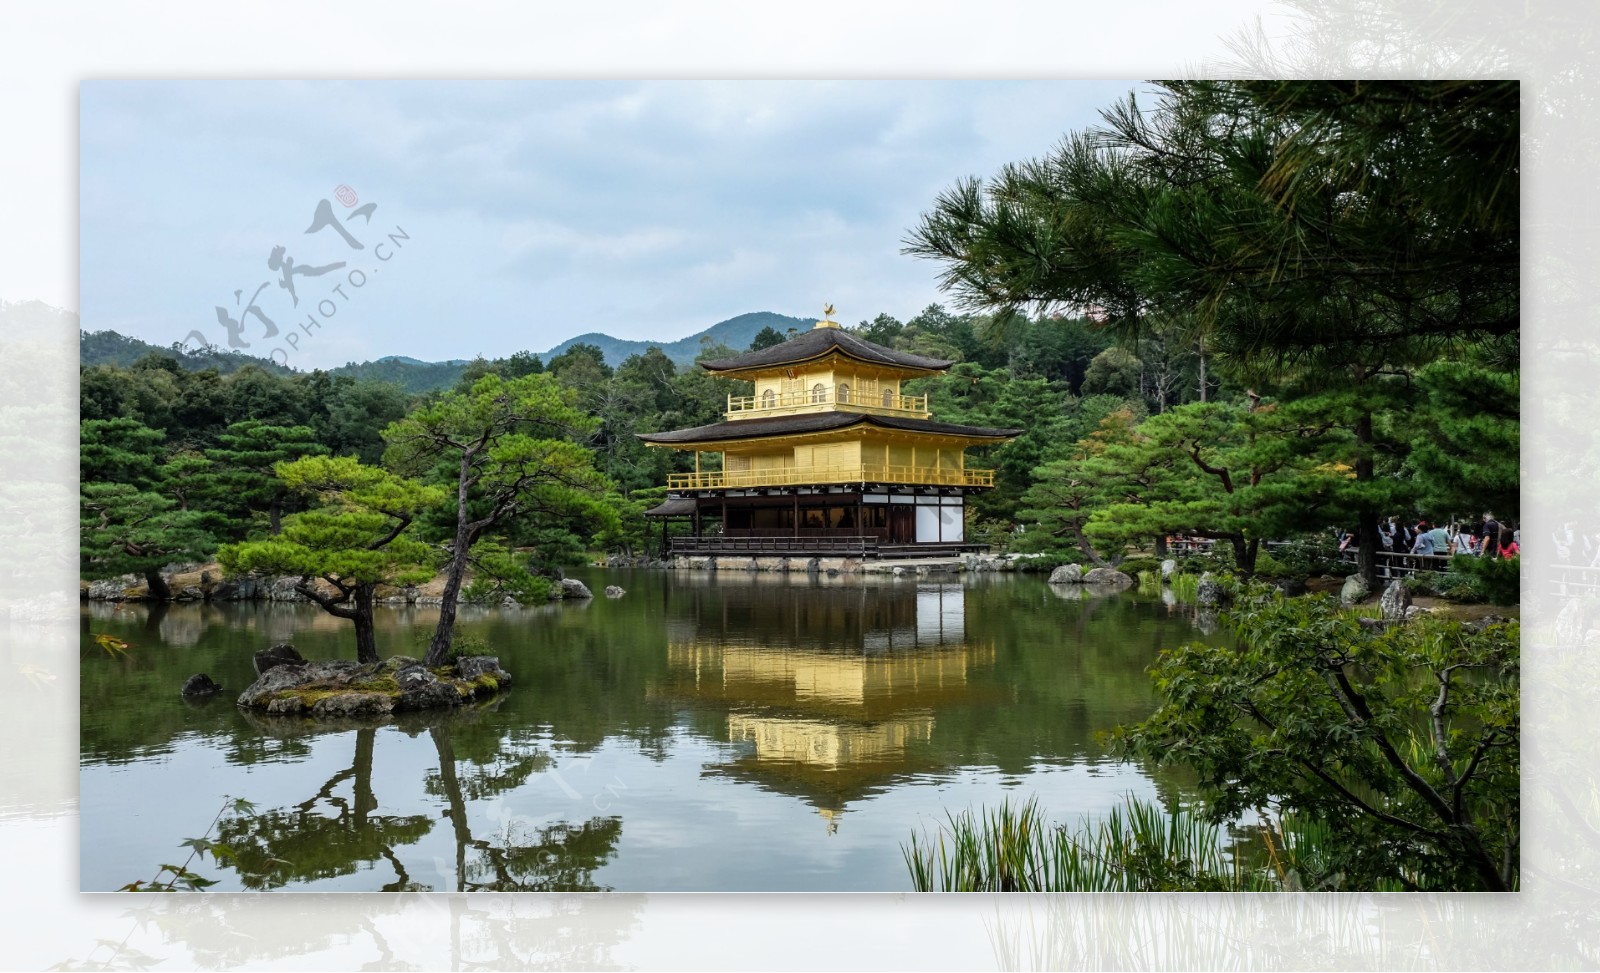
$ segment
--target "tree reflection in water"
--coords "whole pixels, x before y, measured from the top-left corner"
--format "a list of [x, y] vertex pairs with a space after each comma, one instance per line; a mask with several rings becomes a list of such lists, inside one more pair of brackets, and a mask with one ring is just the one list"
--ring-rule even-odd
[[425, 783], [429, 793], [445, 797], [455, 837], [455, 891], [610, 891], [593, 882], [593, 872], [614, 855], [622, 824], [620, 817], [595, 817], [580, 825], [563, 821], [540, 827], [510, 817], [492, 841], [471, 835], [466, 800], [497, 796], [521, 786], [533, 773], [550, 767], [550, 755], [538, 749], [508, 756], [497, 733], [493, 737], [489, 761], [469, 763], [469, 773], [459, 774], [454, 735], [458, 729], [469, 731], [463, 735], [471, 738], [470, 728], [443, 723], [429, 728], [438, 756], [440, 770]]
[[431, 833], [436, 820], [431, 814], [380, 815], [373, 765], [377, 729], [390, 724], [416, 741], [425, 731], [437, 756], [437, 768], [423, 779], [424, 791], [441, 800], [454, 837], [454, 870], [449, 891], [607, 891], [593, 880], [593, 872], [613, 856], [622, 830], [620, 817], [598, 816], [583, 822], [558, 821], [539, 823], [508, 817], [493, 836], [474, 836], [468, 805], [514, 792], [553, 764], [549, 754], [529, 740], [504, 735], [504, 726], [479, 719], [489, 708], [413, 716], [400, 721], [318, 723], [249, 716], [265, 738], [336, 732], [350, 733], [355, 743], [350, 765], [329, 777], [316, 792], [299, 804], [221, 821], [216, 839], [234, 849], [236, 857], [225, 862], [238, 871], [241, 884], [249, 890], [267, 890], [348, 875], [367, 868], [387, 867], [395, 872], [393, 880], [381, 886], [382, 891], [432, 891], [404, 851]]
[[[293, 807], [224, 820], [219, 827], [218, 841], [234, 849], [241, 883], [248, 889], [262, 890], [352, 873], [383, 858], [394, 868], [397, 878], [381, 887], [384, 892], [417, 889], [393, 848], [416, 843], [433, 828], [433, 820], [425, 815], [380, 815], [371, 775], [376, 725], [354, 730], [354, 755], [350, 766], [329, 778], [314, 796]], [[352, 781], [352, 796], [348, 799], [334, 792], [345, 781]]]

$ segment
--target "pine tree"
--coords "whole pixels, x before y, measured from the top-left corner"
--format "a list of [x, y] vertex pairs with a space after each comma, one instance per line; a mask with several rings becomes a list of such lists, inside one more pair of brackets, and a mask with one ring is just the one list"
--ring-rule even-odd
[[127, 483], [83, 483], [80, 494], [80, 574], [86, 578], [109, 578], [132, 572], [144, 575], [152, 600], [171, 600], [171, 590], [160, 570], [170, 562], [207, 557], [216, 540], [205, 527], [203, 513], [178, 509], [174, 501]]
[[[285, 493], [311, 494], [319, 498], [319, 507], [286, 517], [279, 533], [270, 538], [225, 546], [218, 553], [218, 560], [229, 573], [256, 571], [300, 576], [295, 588], [330, 614], [352, 621], [355, 630], [358, 662], [379, 662], [373, 611], [373, 597], [377, 586], [418, 584], [433, 577], [433, 552], [429, 545], [407, 534], [420, 513], [444, 501], [445, 492], [362, 464], [353, 457], [310, 456], [277, 465], [277, 475]], [[323, 581], [333, 593], [318, 586]]]
[[251, 419], [231, 424], [219, 437], [219, 445], [204, 452], [213, 465], [214, 506], [231, 514], [235, 521], [234, 535], [241, 536], [252, 512], [266, 512], [270, 533], [279, 534], [288, 491], [283, 481], [273, 473], [276, 464], [306, 456], [326, 455], [330, 452], [309, 426], [274, 426], [262, 420]]
[[385, 429], [386, 461], [395, 470], [438, 477], [455, 497], [439, 621], [425, 659], [428, 665], [442, 665], [450, 649], [463, 580], [475, 545], [497, 526], [514, 517], [534, 520], [559, 515], [604, 492], [606, 479], [593, 468], [593, 453], [573, 440], [594, 433], [597, 423], [575, 407], [575, 395], [547, 372], [507, 381], [494, 374], [483, 377], [467, 391], [450, 392]]

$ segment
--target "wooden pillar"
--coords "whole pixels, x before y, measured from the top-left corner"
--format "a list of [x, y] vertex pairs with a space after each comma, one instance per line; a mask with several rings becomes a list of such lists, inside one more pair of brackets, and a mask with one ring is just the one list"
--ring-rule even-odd
[[798, 499], [798, 492], [792, 495], [794, 520], [793, 525], [794, 536], [798, 539], [800, 528], [800, 521]]

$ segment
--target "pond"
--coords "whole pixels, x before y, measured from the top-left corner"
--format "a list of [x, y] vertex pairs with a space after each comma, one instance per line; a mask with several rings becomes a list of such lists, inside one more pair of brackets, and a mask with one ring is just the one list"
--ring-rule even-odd
[[[914, 829], [937, 828], [948, 812], [1036, 796], [1054, 820], [1071, 824], [1101, 816], [1128, 796], [1183, 801], [1185, 780], [1114, 759], [1100, 733], [1149, 714], [1155, 700], [1145, 671], [1161, 648], [1200, 638], [1189, 609], [1148, 590], [1096, 597], [1024, 576], [978, 574], [947, 581], [888, 577], [596, 570], [576, 573], [595, 590], [618, 583], [626, 596], [521, 609], [463, 609], [459, 637], [490, 647], [517, 682], [488, 703], [448, 714], [339, 725], [245, 714], [233, 699], [253, 679], [252, 652], [288, 640], [310, 659], [353, 656], [350, 624], [300, 604], [83, 605], [81, 678], [81, 889], [110, 891], [182, 859], [181, 841], [204, 834], [230, 797], [251, 801], [252, 813], [224, 813], [215, 832], [239, 858], [191, 866], [222, 890], [879, 891], [911, 888], [900, 848]], [[436, 610], [379, 608], [379, 651], [421, 656]], [[202, 670], [228, 690], [201, 703], [181, 699], [178, 686]], [[102, 633], [130, 643], [126, 654], [108, 654], [93, 642]]]

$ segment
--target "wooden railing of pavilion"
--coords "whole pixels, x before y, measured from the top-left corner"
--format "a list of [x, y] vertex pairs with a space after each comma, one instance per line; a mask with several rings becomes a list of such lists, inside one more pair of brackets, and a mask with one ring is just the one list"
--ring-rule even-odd
[[844, 405], [854, 410], [865, 412], [902, 413], [923, 417], [929, 416], [927, 395], [911, 396], [899, 394], [891, 389], [856, 388], [846, 385], [825, 385], [791, 392], [744, 396], [728, 396], [726, 413], [730, 419], [736, 414], [748, 415], [785, 410], [820, 404]]
[[871, 482], [920, 485], [947, 485], [977, 487], [994, 487], [996, 470], [990, 469], [953, 469], [863, 464], [842, 466], [785, 467], [773, 469], [668, 474], [668, 487], [672, 490], [737, 488], [771, 486], [791, 486]]

